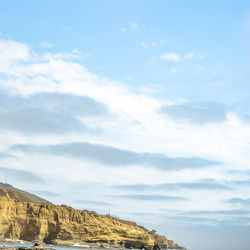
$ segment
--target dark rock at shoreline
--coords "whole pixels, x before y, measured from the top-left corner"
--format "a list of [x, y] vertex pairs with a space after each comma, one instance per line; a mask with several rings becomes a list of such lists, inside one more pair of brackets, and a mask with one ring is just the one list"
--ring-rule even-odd
[[33, 247], [30, 248], [26, 247], [12, 247], [6, 246], [2, 246], [1, 245], [0, 250], [55, 250], [51, 248]]

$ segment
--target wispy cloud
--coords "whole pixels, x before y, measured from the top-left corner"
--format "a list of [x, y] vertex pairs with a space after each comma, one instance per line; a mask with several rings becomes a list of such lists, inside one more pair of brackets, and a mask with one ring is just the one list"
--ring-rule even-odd
[[[170, 61], [175, 61], [175, 62], [183, 60], [181, 61], [188, 61], [186, 62], [196, 59], [202, 59], [203, 57], [202, 55], [193, 53], [186, 53], [181, 55], [173, 52], [174, 53], [165, 53], [160, 56], [160, 59]], [[158, 46], [163, 44], [164, 43], [165, 43], [165, 40], [163, 40], [164, 42], [156, 43], [157, 46], [154, 47], [158, 47]], [[202, 67], [201, 65], [200, 67]]]
[[113, 197], [125, 199], [137, 200], [154, 201], [183, 201], [187, 200], [186, 198], [177, 196], [169, 196], [165, 195], [151, 194], [146, 195], [144, 194], [133, 194], [129, 195], [123, 195], [113, 196]]
[[40, 43], [39, 46], [43, 48], [51, 48], [55, 46], [54, 44], [47, 41], [44, 41]]
[[160, 57], [160, 59], [170, 61], [174, 61], [176, 62], [181, 60], [181, 59], [180, 55], [179, 55], [175, 53], [164, 53], [166, 54], [162, 54]]
[[44, 179], [34, 172], [23, 170], [16, 169], [10, 168], [0, 167], [0, 170], [1, 176], [9, 180], [10, 182], [11, 180], [14, 181], [26, 182], [35, 183], [44, 183], [45, 181]]
[[[248, 225], [250, 221], [250, 210], [185, 210], [170, 210], [164, 209], [157, 215], [162, 219], [160, 220], [165, 220], [171, 223], [194, 224], [215, 225], [213, 226], [224, 225]], [[151, 215], [154, 216], [156, 215]]]
[[180, 120], [193, 123], [202, 124], [217, 122], [222, 122], [226, 120], [226, 110], [224, 106], [218, 103], [196, 103], [198, 104], [192, 103], [190, 103], [185, 104], [173, 105], [163, 106], [160, 111], [160, 112], [174, 119]]
[[215, 180], [209, 180], [205, 179], [205, 180], [196, 181], [192, 182], [186, 182], [166, 183], [150, 185], [148, 184], [127, 185], [121, 185], [115, 186], [115, 188], [127, 190], [140, 191], [148, 191], [152, 190], [159, 191], [164, 191], [180, 189], [197, 190], [213, 190], [211, 191], [218, 190], [224, 190], [222, 191], [229, 190], [233, 190], [230, 186], [216, 182]]
[[195, 54], [193, 53], [186, 53], [184, 56], [184, 58], [191, 60], [191, 59], [195, 57]]
[[230, 218], [211, 218], [207, 217], [189, 216], [173, 216], [169, 217], [166, 217], [164, 218], [166, 222], [167, 223], [171, 223], [185, 225], [185, 224], [188, 225], [192, 224], [195, 225], [206, 225], [217, 226], [222, 225], [226, 226], [233, 225], [243, 225], [248, 226], [250, 221], [250, 217], [244, 216], [233, 216]]
[[142, 47], [146, 48], [150, 47], [149, 46], [147, 43], [143, 42], [141, 44]]
[[46, 190], [32, 190], [29, 192], [36, 194], [36, 195], [40, 195], [46, 197], [59, 197], [63, 196], [59, 193]]
[[89, 200], [75, 200], [74, 203], [75, 203], [88, 206], [88, 205], [93, 206], [113, 206], [113, 204], [108, 202], [101, 201]]
[[26, 61], [30, 59], [31, 57], [30, 51], [27, 45], [23, 43], [15, 42], [17, 41], [7, 40], [1, 40], [1, 37], [0, 39], [0, 66], [2, 65], [2, 61], [4, 63], [13, 63], [19, 61]]
[[14, 131], [20, 133], [33, 135], [31, 134], [50, 134], [73, 133], [76, 131], [91, 132], [91, 128], [85, 125], [79, 120], [75, 118], [70, 115], [66, 114], [45, 111], [40, 109], [31, 108], [29, 109], [24, 109], [19, 111], [17, 110], [12, 110], [8, 112], [0, 112], [0, 129], [3, 131]]
[[14, 156], [8, 153], [2, 152], [0, 152], [0, 159], [10, 158], [14, 157]]
[[227, 173], [228, 174], [233, 175], [237, 175], [250, 176], [250, 169], [244, 169], [246, 170], [241, 169], [243, 170], [235, 169], [230, 169], [232, 170], [228, 170]]
[[226, 200], [226, 202], [231, 204], [234, 205], [240, 205], [249, 207], [250, 205], [250, 198], [246, 199], [241, 199], [243, 198], [234, 197], [236, 198], [232, 198], [228, 200]]
[[174, 211], [175, 213], [179, 213], [183, 215], [200, 215], [213, 216], [224, 215], [231, 216], [238, 215], [243, 216], [241, 215], [246, 215], [250, 214], [250, 210], [237, 210], [233, 209], [235, 210], [200, 210], [182, 211]]
[[128, 25], [129, 26], [123, 27], [119, 30], [122, 32], [123, 32], [123, 33], [128, 31], [129, 30], [135, 30], [139, 28], [139, 26], [138, 22], [133, 22]]
[[167, 223], [172, 223], [185, 225], [186, 224], [196, 224], [215, 225], [219, 223], [220, 222], [216, 219], [212, 218], [201, 217], [197, 217], [179, 216], [175, 216], [167, 217], [167, 216], [163, 218], [166, 222]]
[[155, 48], [156, 48], [165, 44], [167, 42], [163, 39], [162, 39], [158, 41], [148, 42], [141, 42], [141, 46], [145, 48], [150, 48], [148, 47]]
[[65, 156], [88, 160], [98, 162], [105, 165], [112, 166], [140, 165], [148, 166], [152, 168], [155, 168], [167, 171], [172, 170], [190, 168], [200, 168], [215, 165], [219, 165], [223, 163], [216, 161], [198, 158], [173, 158], [165, 156], [166, 155], [147, 153], [139, 153], [121, 149], [104, 145], [98, 144], [94, 144], [86, 142], [76, 142], [74, 143], [51, 145], [29, 145], [21, 144], [12, 146], [11, 150], [18, 151], [28, 153], [39, 153], [60, 156], [66, 157]]
[[231, 181], [232, 184], [236, 186], [250, 186], [250, 179], [244, 179], [242, 180], [235, 180]]
[[134, 22], [130, 24], [130, 28], [133, 29], [138, 29], [139, 25], [137, 22]]
[[41, 58], [44, 60], [63, 60], [76, 59], [85, 58], [89, 56], [89, 53], [84, 53], [83, 51], [75, 50], [71, 51], [73, 52], [68, 52], [50, 53], [46, 52], [48, 53], [43, 54]]
[[170, 71], [173, 75], [174, 74], [177, 72], [177, 68], [171, 68]]
[[28, 96], [29, 97], [11, 96], [7, 95], [0, 92], [0, 103], [1, 107], [0, 114], [0, 129], [10, 131], [15, 131], [21, 133], [38, 134], [75, 132], [73, 131], [91, 132], [90, 128], [82, 123], [78, 118], [78, 116], [94, 116], [107, 114], [107, 108], [102, 104], [88, 97], [80, 97], [72, 95], [56, 93], [45, 93]]

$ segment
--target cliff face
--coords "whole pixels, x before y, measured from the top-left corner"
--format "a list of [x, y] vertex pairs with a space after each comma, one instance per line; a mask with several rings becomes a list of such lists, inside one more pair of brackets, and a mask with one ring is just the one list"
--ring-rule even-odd
[[127, 247], [151, 249], [159, 249], [159, 247], [168, 248], [166, 247], [178, 248], [178, 245], [174, 245], [164, 237], [150, 232], [144, 228], [135, 223], [116, 219], [115, 217], [98, 215], [92, 212], [76, 210], [72, 208], [63, 205], [59, 206], [48, 204], [41, 204], [29, 202], [23, 202], [7, 197], [0, 196], [0, 238], [16, 239], [30, 241], [41, 241], [49, 243], [62, 244], [81, 244], [79, 245], [93, 244], [97, 246]]

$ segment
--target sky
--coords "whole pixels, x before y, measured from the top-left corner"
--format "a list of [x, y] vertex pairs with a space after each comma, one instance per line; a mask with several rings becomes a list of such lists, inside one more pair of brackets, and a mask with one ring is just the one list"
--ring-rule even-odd
[[87, 209], [134, 221], [160, 233], [192, 250], [245, 250], [249, 249], [250, 219], [250, 82], [249, 62], [250, 50], [250, 2], [246, 0], [208, 1], [154, 0], [105, 0], [101, 1], [29, 0], [18, 1], [11, 0], [0, 2], [0, 180], [45, 198], [56, 204], [66, 204], [78, 209]]

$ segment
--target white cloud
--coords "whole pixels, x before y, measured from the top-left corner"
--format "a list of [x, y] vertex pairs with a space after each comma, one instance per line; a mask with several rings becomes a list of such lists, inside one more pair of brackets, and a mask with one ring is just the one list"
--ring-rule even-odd
[[166, 54], [163, 54], [159, 57], [163, 60], [174, 61], [180, 61], [181, 58], [178, 54], [174, 53], [164, 53]]
[[[174, 154], [172, 155], [187, 153], [189, 148], [185, 143], [181, 143], [184, 147], [182, 150], [178, 141], [183, 139], [188, 142], [192, 141], [193, 146], [197, 137], [197, 146], [188, 153], [192, 153], [195, 151], [198, 155], [202, 155], [202, 152], [212, 152], [209, 148], [210, 143], [207, 143], [208, 148], [204, 149], [205, 145], [200, 145], [199, 140], [200, 136], [206, 138], [211, 131], [220, 129], [220, 126], [207, 126], [207, 132], [205, 127], [202, 129], [193, 128], [196, 126], [176, 124], [174, 121], [170, 121], [166, 124], [165, 120], [158, 114], [157, 110], [161, 107], [162, 101], [151, 97], [149, 93], [137, 94], [122, 83], [111, 81], [88, 72], [88, 70], [80, 65], [72, 62], [62, 61], [62, 58], [56, 55], [53, 61], [43, 62], [35, 62], [27, 66], [21, 66], [15, 65], [15, 68], [11, 67], [13, 71], [9, 70], [8, 73], [13, 73], [11, 81], [2, 81], [1, 84], [10, 90], [14, 90], [26, 95], [29, 94], [47, 91], [51, 92], [55, 91], [63, 93], [69, 93], [77, 95], [89, 96], [106, 104], [113, 113], [117, 115], [116, 120], [103, 120], [99, 122], [105, 130], [113, 134], [116, 133], [120, 134], [119, 138], [125, 137], [127, 142], [117, 141], [113, 145], [128, 148], [132, 147], [135, 150], [149, 151], [153, 148], [147, 146], [155, 144], [154, 148], [162, 152]], [[163, 141], [170, 137], [172, 137], [171, 147], [166, 147]], [[150, 144], [144, 143], [144, 138], [150, 137], [153, 142]], [[218, 151], [210, 156], [217, 157]], [[172, 67], [173, 74], [177, 70]], [[223, 141], [224, 135], [220, 137]], [[32, 77], [32, 82], [28, 79]], [[107, 142], [112, 144], [112, 140]], [[217, 144], [215, 140], [212, 144]], [[128, 144], [128, 141], [134, 142]], [[180, 133], [180, 125], [182, 128]], [[133, 139], [133, 135], [137, 134]], [[221, 150], [219, 154], [223, 154]], [[204, 136], [202, 131], [204, 129]], [[134, 138], [137, 138], [135, 142]]]
[[[170, 181], [186, 181], [215, 176], [219, 179], [228, 178], [223, 174], [223, 169], [236, 166], [240, 169], [248, 169], [250, 158], [249, 154], [250, 128], [249, 123], [244, 122], [234, 113], [227, 112], [225, 120], [220, 123], [199, 125], [180, 121], [162, 115], [159, 111], [162, 105], [175, 105], [183, 100], [173, 101], [159, 98], [157, 94], [149, 88], [139, 91], [118, 81], [111, 80], [93, 73], [73, 59], [80, 57], [78, 51], [59, 53], [47, 53], [38, 55], [31, 51], [26, 44], [10, 41], [0, 40], [0, 62], [3, 78], [0, 78], [0, 88], [5, 90], [8, 94], [26, 96], [37, 93], [50, 92], [64, 93], [79, 96], [86, 96], [105, 104], [112, 115], [100, 118], [92, 117], [79, 117], [88, 127], [99, 127], [103, 129], [102, 134], [80, 134], [63, 135], [59, 133], [48, 136], [36, 136], [17, 133], [0, 131], [0, 148], [4, 153], [12, 143], [54, 144], [66, 143], [83, 141], [102, 144], [136, 152], [147, 152], [167, 155], [171, 157], [197, 157], [218, 160], [226, 163], [219, 168], [215, 167], [207, 169], [166, 173], [162, 171], [153, 169], [146, 169], [139, 165], [128, 168], [108, 168], [103, 171], [103, 165], [56, 157], [46, 158], [34, 155], [20, 154], [18, 159], [6, 159], [3, 166], [38, 172], [44, 177], [56, 176], [63, 181], [93, 181], [107, 185], [111, 183], [122, 184], [133, 184], [140, 183], [155, 184]], [[186, 207], [191, 207], [197, 204], [197, 200], [205, 200], [204, 195], [196, 191], [196, 193], [188, 192], [181, 194], [194, 199], [188, 203]], [[225, 194], [213, 193], [214, 201], [209, 204], [210, 207], [225, 206], [219, 203], [219, 199], [225, 199]], [[174, 53], [161, 55], [163, 60], [178, 61], [182, 58]], [[199, 202], [199, 207], [206, 209], [207, 204]], [[170, 71], [174, 73], [178, 70], [173, 67]], [[238, 190], [234, 190], [232, 194], [237, 195]], [[146, 209], [155, 209], [153, 205]], [[34, 169], [34, 161], [38, 167]], [[26, 63], [21, 63], [22, 59]]]
[[121, 31], [122, 32], [126, 32], [126, 28], [122, 28]]
[[8, 64], [8, 63], [20, 61], [27, 61], [31, 57], [29, 49], [27, 45], [22, 43], [19, 43], [15, 41], [9, 40], [0, 40], [0, 63], [3, 62]]
[[186, 53], [182, 56], [179, 55], [175, 53], [165, 53], [167, 54], [162, 54], [160, 58], [163, 60], [173, 61], [177, 61], [181, 60], [181, 57], [183, 57], [183, 58], [188, 60], [197, 59], [203, 59], [204, 57], [200, 54], [190, 53]]
[[51, 53], [45, 52], [47, 53], [43, 54], [41, 58], [45, 60], [61, 60], [72, 59], [83, 58], [89, 56], [89, 54], [78, 50], [74, 50], [71, 52], [63, 52], [55, 53]]

